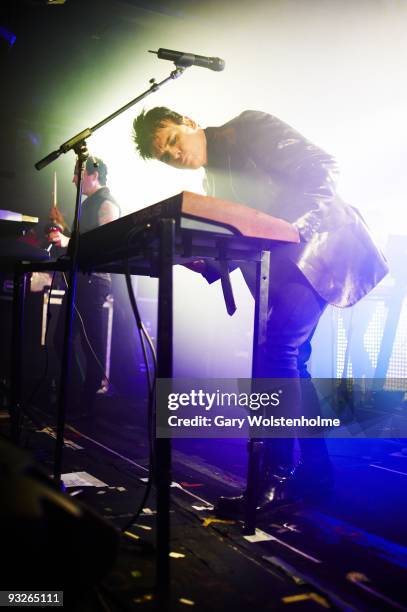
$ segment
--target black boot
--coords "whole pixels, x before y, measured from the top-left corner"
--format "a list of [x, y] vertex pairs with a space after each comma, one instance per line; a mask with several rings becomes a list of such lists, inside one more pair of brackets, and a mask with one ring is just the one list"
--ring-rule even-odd
[[[293, 440], [289, 439], [264, 439], [256, 441], [256, 447], [254, 451], [257, 455], [259, 474], [259, 482], [256, 497], [256, 508], [258, 512], [264, 512], [280, 505], [288, 500], [287, 489], [287, 482], [291, 475]], [[241, 494], [234, 497], [220, 497], [215, 506], [215, 513], [219, 518], [232, 519], [243, 518], [246, 504], [246, 490]]]
[[[286, 506], [294, 504], [302, 500], [317, 500], [330, 494], [334, 488], [334, 472], [331, 463], [304, 463], [300, 462], [292, 471], [280, 468], [273, 475], [268, 474], [267, 482], [260, 490], [256, 506], [256, 511], [259, 516], [264, 516]], [[220, 497], [215, 507], [215, 513], [218, 518], [236, 520], [244, 518], [246, 498], [246, 490], [241, 495], [233, 497]]]
[[[292, 471], [282, 468], [278, 468], [272, 473], [269, 471], [263, 475], [261, 485], [257, 496], [256, 511], [260, 514], [264, 514], [287, 504], [291, 503], [295, 500], [288, 485], [292, 476]], [[247, 498], [246, 490], [241, 494], [234, 497], [221, 496], [218, 500], [215, 506], [215, 513], [219, 518], [235, 520], [242, 519], [244, 515]]]

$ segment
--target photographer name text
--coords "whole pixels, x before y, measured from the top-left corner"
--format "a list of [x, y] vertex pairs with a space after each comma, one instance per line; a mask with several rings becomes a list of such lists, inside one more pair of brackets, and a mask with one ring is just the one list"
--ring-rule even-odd
[[250, 427], [273, 427], [277, 428], [282, 427], [318, 427], [325, 428], [340, 427], [341, 423], [339, 419], [335, 418], [324, 418], [320, 416], [309, 418], [302, 416], [298, 418], [276, 417], [273, 416], [267, 417], [260, 415], [249, 415], [242, 417], [229, 418], [222, 415], [218, 415], [214, 418], [206, 416], [197, 415], [190, 418], [174, 415], [168, 416], [168, 425], [171, 427], [202, 428], [203, 427], [208, 428], [212, 427], [241, 429], [246, 425]]

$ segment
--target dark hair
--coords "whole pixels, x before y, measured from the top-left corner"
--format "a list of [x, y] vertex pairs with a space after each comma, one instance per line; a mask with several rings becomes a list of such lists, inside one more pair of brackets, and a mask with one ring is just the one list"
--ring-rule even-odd
[[179, 125], [184, 122], [184, 117], [180, 114], [165, 107], [155, 107], [145, 113], [145, 109], [133, 120], [133, 138], [140, 156], [144, 159], [150, 159], [154, 158], [154, 154], [152, 145], [156, 132], [159, 128], [164, 126], [166, 122], [171, 122]]
[[104, 163], [102, 159], [95, 156], [90, 155], [87, 160], [85, 167], [88, 175], [93, 175], [97, 170], [98, 174], [99, 182], [102, 186], [106, 185], [107, 175], [107, 167], [105, 163]]

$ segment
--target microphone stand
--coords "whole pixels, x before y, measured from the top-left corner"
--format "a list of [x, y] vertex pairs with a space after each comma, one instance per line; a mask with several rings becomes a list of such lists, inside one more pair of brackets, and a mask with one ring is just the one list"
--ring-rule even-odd
[[144, 92], [114, 112], [92, 127], [83, 130], [35, 164], [36, 170], [41, 170], [61, 155], [73, 150], [78, 157], [78, 177], [76, 195], [74, 223], [68, 250], [68, 284], [66, 308], [66, 313], [60, 383], [58, 400], [57, 427], [54, 467], [54, 479], [62, 488], [61, 477], [67, 396], [72, 350], [72, 327], [78, 267], [78, 255], [80, 224], [80, 217], [82, 194], [82, 183], [85, 164], [88, 155], [86, 139], [99, 129], [125, 111], [152, 93], [156, 92], [163, 85], [181, 76], [187, 67], [175, 64], [175, 68], [167, 78], [157, 84], [154, 78], [150, 80], [151, 86]]

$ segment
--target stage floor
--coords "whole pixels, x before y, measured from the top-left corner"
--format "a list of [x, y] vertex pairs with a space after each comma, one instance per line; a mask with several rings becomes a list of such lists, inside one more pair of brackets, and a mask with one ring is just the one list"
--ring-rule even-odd
[[[245, 484], [246, 458], [245, 440], [179, 440], [173, 442], [173, 474], [171, 528], [172, 609], [219, 610], [273, 610], [300, 605], [302, 610], [327, 608], [361, 610], [405, 609], [405, 570], [407, 563], [405, 516], [406, 501], [407, 453], [402, 440], [330, 440], [329, 448], [336, 472], [336, 489], [330, 496], [320, 500], [305, 500], [259, 520], [256, 541], [247, 541], [242, 532], [242, 523], [218, 521], [214, 515], [213, 504], [220, 494], [237, 494]], [[99, 400], [94, 418], [68, 419], [63, 460], [63, 473], [85, 472], [101, 481], [102, 486], [75, 486], [67, 488], [67, 493], [88, 506], [120, 529], [128, 523], [143, 497], [148, 471], [148, 448], [145, 424], [145, 406], [124, 399], [104, 397]], [[156, 602], [155, 583], [155, 494], [153, 490], [141, 515], [128, 531], [136, 537], [123, 536], [116, 565], [99, 586], [95, 597], [90, 595], [76, 606], [78, 610], [92, 609], [129, 610], [140, 604], [151, 610]], [[22, 442], [49, 474], [53, 472], [55, 419], [53, 415], [32, 407], [24, 423]], [[2, 431], [7, 434], [8, 423], [6, 417], [2, 422]]]

